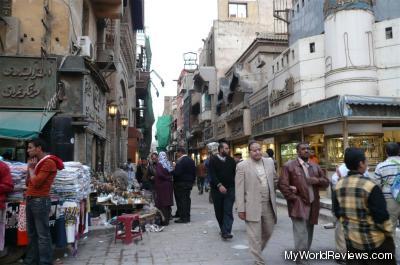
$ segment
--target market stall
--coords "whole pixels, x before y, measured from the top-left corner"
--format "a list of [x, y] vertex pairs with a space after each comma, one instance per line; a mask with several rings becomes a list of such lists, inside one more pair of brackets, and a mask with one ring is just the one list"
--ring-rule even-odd
[[[95, 205], [104, 208], [105, 214], [104, 219], [105, 217], [107, 223], [112, 223], [113, 218], [122, 214], [139, 214], [140, 218], [140, 222], [143, 227], [147, 224], [152, 224], [156, 222], [156, 217], [159, 212], [154, 205], [153, 193], [146, 190], [140, 190], [140, 185], [134, 178], [133, 185], [129, 185], [126, 179], [126, 173], [118, 169], [113, 175], [106, 177], [92, 177], [92, 184], [93, 190], [91, 196], [94, 200]], [[104, 223], [100, 215], [93, 214], [97, 217], [92, 218], [92, 224], [100, 224]]]
[[[90, 207], [88, 197], [90, 193], [90, 182], [91, 176], [90, 169], [86, 166], [78, 162], [64, 162], [65, 169], [58, 172], [53, 184], [50, 194], [52, 204], [51, 208], [49, 225], [53, 243], [58, 248], [68, 249], [73, 256], [77, 253], [78, 240], [89, 231], [88, 227], [89, 211]], [[6, 209], [6, 217], [5, 246], [7, 247], [9, 256], [15, 254], [15, 249], [27, 246], [28, 242], [26, 227], [24, 192], [26, 188], [25, 182], [27, 177], [27, 164], [20, 162], [5, 161], [10, 168], [12, 177], [14, 184], [14, 191], [8, 194]]]

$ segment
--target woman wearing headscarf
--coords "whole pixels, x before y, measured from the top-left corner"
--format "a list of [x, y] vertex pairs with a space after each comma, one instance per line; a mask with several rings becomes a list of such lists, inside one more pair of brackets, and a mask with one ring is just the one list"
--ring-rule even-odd
[[155, 201], [155, 205], [162, 213], [165, 219], [161, 225], [168, 225], [170, 220], [171, 212], [171, 207], [173, 204], [173, 186], [172, 177], [171, 173], [173, 169], [171, 162], [169, 161], [165, 152], [159, 152], [158, 162], [155, 168], [156, 169], [155, 180], [155, 194], [156, 196]]

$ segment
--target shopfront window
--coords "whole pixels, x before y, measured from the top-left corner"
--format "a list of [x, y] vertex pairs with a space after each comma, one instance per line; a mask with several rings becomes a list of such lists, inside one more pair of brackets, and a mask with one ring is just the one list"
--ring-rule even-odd
[[[376, 135], [358, 136], [354, 135], [348, 137], [349, 145], [351, 147], [361, 148], [365, 150], [365, 154], [369, 165], [371, 166], [375, 166], [384, 159], [383, 150], [383, 139], [381, 135]], [[340, 165], [344, 160], [344, 152], [343, 137], [339, 137], [335, 138], [327, 138], [327, 153], [329, 165], [332, 167]]]
[[310, 157], [313, 162], [318, 164], [323, 167], [326, 163], [326, 161], [324, 149], [324, 134], [312, 134], [305, 137], [306, 142], [308, 142], [310, 146], [310, 150], [311, 152]]
[[281, 144], [280, 148], [281, 152], [281, 161], [282, 165], [288, 161], [291, 160], [295, 159], [297, 156], [297, 152], [296, 145], [297, 147], [297, 142], [293, 143], [291, 143]]
[[240, 145], [234, 146], [234, 150], [233, 154], [239, 153], [243, 154], [242, 155], [243, 160], [248, 159], [246, 158], [250, 158], [249, 157], [248, 145], [246, 144], [242, 145]]

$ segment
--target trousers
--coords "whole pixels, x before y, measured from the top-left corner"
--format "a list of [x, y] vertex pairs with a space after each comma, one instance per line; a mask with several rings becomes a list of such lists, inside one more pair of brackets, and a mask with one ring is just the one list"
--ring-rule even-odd
[[263, 201], [262, 204], [262, 211], [261, 220], [257, 222], [246, 221], [246, 230], [249, 242], [250, 252], [254, 256], [255, 260], [255, 264], [260, 265], [266, 265], [265, 261], [262, 256], [262, 251], [265, 249], [266, 245], [272, 234], [275, 222], [273, 210], [270, 201]]
[[49, 197], [39, 197], [37, 198], [32, 198], [27, 200], [26, 209], [26, 215], [28, 238], [29, 241], [27, 251], [26, 257], [24, 261], [24, 265], [31, 265], [35, 264], [44, 265], [52, 265], [53, 260], [53, 253], [50, 230], [49, 225], [49, 215], [51, 207], [51, 202]]

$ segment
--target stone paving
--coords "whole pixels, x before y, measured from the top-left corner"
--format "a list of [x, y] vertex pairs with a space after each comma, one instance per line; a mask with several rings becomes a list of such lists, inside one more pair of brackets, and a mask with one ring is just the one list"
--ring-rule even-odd
[[[244, 222], [236, 218], [233, 229], [234, 239], [225, 242], [220, 239], [218, 226], [214, 216], [212, 205], [208, 203], [208, 194], [198, 195], [195, 187], [192, 193], [192, 207], [191, 216], [192, 222], [188, 224], [178, 224], [172, 223], [161, 232], [155, 233], [145, 233], [142, 240], [129, 245], [123, 245], [121, 241], [114, 243], [112, 232], [91, 234], [87, 239], [81, 240], [77, 257], [68, 257], [63, 260], [64, 264], [84, 265], [101, 264], [108, 265], [133, 264], [148, 265], [152, 264], [159, 265], [165, 265], [169, 264], [178, 265], [248, 265], [253, 264], [253, 260], [248, 250]], [[278, 213], [278, 223], [264, 253], [266, 260], [268, 264], [296, 264], [293, 262], [284, 260], [284, 251], [293, 249], [293, 240], [291, 222], [287, 215], [286, 207], [280, 207]], [[321, 250], [334, 250], [334, 229], [324, 229], [320, 224], [315, 228], [314, 239], [312, 249], [316, 251]], [[316, 261], [311, 264], [337, 264], [332, 261]], [[325, 223], [322, 219], [321, 224]]]

